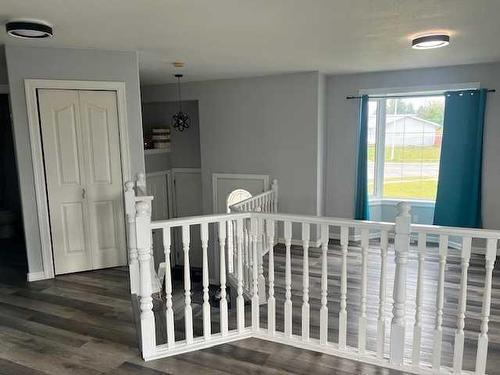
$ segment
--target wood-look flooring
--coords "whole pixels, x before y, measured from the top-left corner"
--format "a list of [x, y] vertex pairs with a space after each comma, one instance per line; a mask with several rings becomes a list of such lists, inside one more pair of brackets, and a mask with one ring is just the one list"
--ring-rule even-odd
[[[398, 372], [335, 357], [255, 339], [247, 339], [195, 352], [148, 362], [143, 362], [138, 351], [134, 316], [129, 293], [128, 272], [126, 268], [110, 269], [60, 276], [52, 280], [29, 283], [14, 279], [6, 270], [0, 268], [0, 374], [167, 374], [190, 373], [217, 374], [221, 373], [242, 374], [251, 373], [268, 374], [400, 374]], [[469, 273], [469, 284], [466, 326], [466, 352], [465, 369], [473, 366], [475, 358], [475, 342], [479, 325], [484, 270], [481, 256], [473, 256]], [[443, 363], [448, 364], [452, 355], [453, 334], [456, 322], [456, 307], [460, 273], [459, 260], [451, 249], [447, 262], [445, 297]], [[437, 265], [436, 251], [430, 250], [430, 260], [425, 274], [423, 359], [428, 361], [432, 345]], [[359, 310], [360, 252], [355, 243], [349, 248], [348, 312], [349, 316], [348, 341], [350, 345], [357, 345], [357, 315]], [[500, 274], [496, 269], [494, 275], [490, 324], [490, 347], [488, 361], [488, 374], [500, 374]], [[336, 245], [332, 245], [329, 251], [329, 340], [336, 342], [340, 273], [340, 254]], [[375, 242], [369, 254], [368, 349], [374, 349], [378, 300], [379, 258]], [[310, 249], [311, 337], [318, 337], [319, 327], [320, 265], [320, 249]], [[292, 278], [294, 317], [294, 333], [300, 334], [300, 312], [302, 297], [302, 249], [292, 248]], [[276, 247], [276, 268], [277, 326], [282, 329], [284, 290], [284, 251], [282, 247]], [[184, 298], [182, 282], [177, 280], [174, 284], [174, 299], [176, 338], [182, 339]], [[197, 337], [202, 334], [201, 285], [195, 280], [193, 287], [194, 332]], [[392, 278], [394, 266], [390, 251], [388, 262], [388, 302], [386, 308], [388, 337], [391, 313]], [[408, 298], [413, 302], [416, 279], [416, 259], [413, 254], [409, 261]], [[162, 302], [155, 301], [158, 330], [158, 342], [164, 340]], [[411, 301], [408, 305], [407, 343], [411, 343], [414, 305]], [[212, 307], [212, 332], [219, 331], [218, 310], [214, 303]], [[261, 308], [262, 327], [266, 326], [267, 311], [264, 304]], [[236, 325], [235, 309], [230, 310], [230, 328]], [[250, 324], [249, 304], [245, 320]], [[267, 256], [265, 273], [267, 276]]]
[[247, 339], [200, 351], [148, 362], [143, 361], [138, 350], [132, 305], [130, 300], [127, 268], [117, 268], [59, 276], [52, 280], [28, 283], [11, 276], [17, 274], [15, 269], [0, 266], [0, 375], [85, 374], [141, 374], [150, 375], [173, 374], [326, 374], [394, 374], [398, 373], [377, 367], [255, 339]]

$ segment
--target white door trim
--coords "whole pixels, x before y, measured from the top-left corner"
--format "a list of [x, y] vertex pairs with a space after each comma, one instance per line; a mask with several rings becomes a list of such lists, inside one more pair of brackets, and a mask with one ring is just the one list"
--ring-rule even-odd
[[49, 219], [49, 214], [46, 190], [46, 184], [42, 148], [42, 142], [39, 119], [39, 110], [37, 100], [37, 89], [99, 90], [115, 91], [117, 96], [117, 102], [120, 142], [121, 164], [123, 181], [130, 181], [130, 161], [125, 86], [125, 82], [93, 81], [55, 80], [33, 79], [24, 79], [31, 151], [34, 176], [35, 194], [36, 198], [38, 222], [40, 234], [42, 255], [43, 279], [49, 279], [54, 277], [54, 266]]
[[221, 179], [241, 179], [258, 180], [262, 180], [264, 186], [269, 187], [269, 179], [270, 181], [269, 175], [247, 174], [218, 173], [212, 173], [212, 185], [213, 201], [212, 212], [215, 213], [218, 206], [217, 188], [218, 180]]

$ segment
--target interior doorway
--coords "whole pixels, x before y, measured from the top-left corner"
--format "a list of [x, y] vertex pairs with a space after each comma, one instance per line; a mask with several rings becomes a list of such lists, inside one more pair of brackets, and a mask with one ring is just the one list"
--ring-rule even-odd
[[25, 281], [25, 275], [28, 269], [23, 227], [19, 186], [11, 119], [8, 94], [0, 94], [0, 211], [0, 274], [3, 282], [10, 282]]

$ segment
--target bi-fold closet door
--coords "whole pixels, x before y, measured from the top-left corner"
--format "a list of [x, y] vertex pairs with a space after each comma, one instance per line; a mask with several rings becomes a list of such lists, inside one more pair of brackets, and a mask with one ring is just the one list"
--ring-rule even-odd
[[45, 170], [55, 272], [59, 274], [125, 265], [126, 261], [122, 180], [117, 103], [116, 91], [93, 91], [38, 89], [38, 100]]

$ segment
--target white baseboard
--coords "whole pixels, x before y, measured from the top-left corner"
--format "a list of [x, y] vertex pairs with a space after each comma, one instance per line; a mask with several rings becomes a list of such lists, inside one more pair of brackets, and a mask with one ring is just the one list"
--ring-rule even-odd
[[28, 272], [27, 275], [27, 280], [28, 282], [32, 282], [42, 280], [48, 279], [47, 278], [44, 272], [42, 271], [38, 272]]

